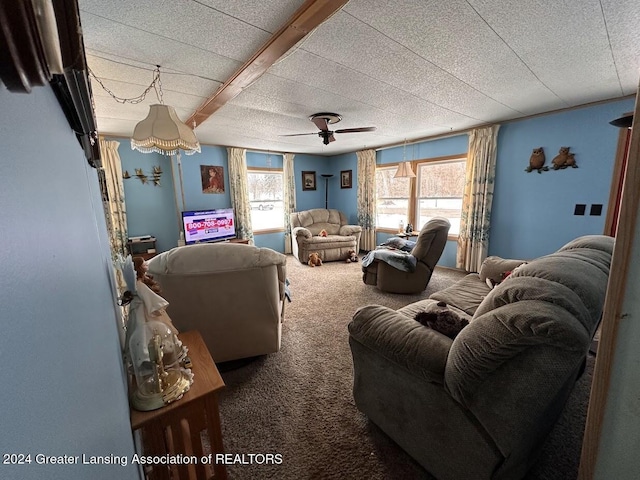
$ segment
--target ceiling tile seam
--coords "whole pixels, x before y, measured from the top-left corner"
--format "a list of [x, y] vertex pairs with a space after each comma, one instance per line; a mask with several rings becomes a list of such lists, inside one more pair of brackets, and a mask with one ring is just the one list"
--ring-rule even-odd
[[[103, 60], [122, 65], [149, 71], [150, 72], [155, 70], [156, 65], [148, 62], [135, 59], [94, 49], [87, 49], [87, 57], [95, 57]], [[160, 65], [162, 75], [179, 75], [195, 77], [205, 80], [222, 84], [223, 81], [211, 78], [193, 73], [187, 72], [173, 68], [164, 67]], [[148, 65], [154, 68], [148, 68], [135, 65], [124, 62], [120, 62], [106, 57], [90, 53], [90, 51], [94, 51], [105, 54], [139, 63]]]
[[153, 32], [136, 27], [132, 25], [107, 18], [88, 11], [80, 10], [81, 14], [83, 12], [113, 23], [121, 25], [132, 29], [141, 32], [179, 44], [188, 46], [207, 53], [211, 54], [216, 55], [222, 58], [241, 63], [242, 63], [246, 60], [232, 58], [214, 51], [208, 50], [197, 45], [195, 45], [182, 41]]
[[605, 31], [607, 36], [607, 41], [609, 46], [609, 50], [616, 73], [616, 75], [620, 89], [622, 95], [624, 95], [624, 91], [617, 63], [615, 59], [615, 56], [613, 52], [613, 48], [611, 44], [611, 40], [607, 21], [606, 16], [603, 5], [601, 0], [597, 3], [599, 3], [602, 15], [602, 19], [604, 24]]
[[217, 9], [212, 6], [203, 3], [197, 0], [190, 0], [195, 3], [221, 14], [225, 16], [233, 19], [246, 25], [253, 27], [262, 31], [269, 34], [273, 33], [258, 26], [250, 23], [246, 21], [221, 10]]
[[526, 68], [534, 77], [538, 82], [552, 94], [561, 101], [567, 106], [571, 105], [569, 102], [560, 96], [544, 82], [543, 82], [533, 70], [516, 51], [512, 48], [510, 44], [503, 39], [503, 38], [489, 23], [480, 13], [468, 0], [464, 0], [469, 6], [476, 14], [487, 26], [500, 40], [516, 57]]
[[[405, 116], [379, 107], [360, 100], [351, 98], [336, 92], [333, 90], [328, 90], [321, 87], [314, 86], [297, 80], [286, 77], [284, 77], [271, 73], [268, 75], [291, 82], [300, 84], [310, 88], [331, 94], [371, 108], [379, 111], [389, 116], [402, 118]], [[297, 106], [305, 107], [305, 105], [278, 99], [278, 101]], [[451, 128], [449, 125], [443, 125], [439, 123], [433, 123], [432, 125], [436, 127]], [[251, 94], [264, 98], [270, 99], [273, 97], [267, 97], [259, 93], [252, 92]], [[484, 120], [471, 117], [467, 115], [461, 114], [467, 118], [478, 121], [484, 121]], [[243, 107], [240, 105], [231, 100], [229, 103], [236, 106]], [[428, 103], [438, 106], [437, 104], [424, 100]], [[420, 98], [408, 92], [408, 94], [418, 98]]]
[[[304, 52], [322, 59], [326, 61], [340, 66], [358, 74], [359, 75], [364, 76], [373, 80], [384, 84], [392, 88], [403, 92], [413, 97], [435, 106], [470, 119], [480, 121], [484, 121], [483, 119], [479, 119], [457, 111], [439, 104], [431, 100], [422, 97], [414, 93], [398, 87], [382, 80], [343, 64], [314, 53], [307, 50], [303, 50]], [[510, 107], [506, 107], [516, 112], [518, 111]], [[312, 86], [301, 82], [299, 82], [310, 87]], [[490, 98], [489, 97], [483, 94], [485, 97]], [[319, 88], [314, 86], [312, 88]], [[283, 76], [278, 78], [284, 78]], [[364, 102], [360, 102], [365, 104]]]
[[353, 15], [346, 11], [344, 12], [357, 21], [367, 26], [378, 33], [407, 51], [446, 74], [467, 86], [471, 89], [499, 104], [513, 111], [524, 115], [525, 113], [518, 110], [513, 107], [502, 102], [475, 87], [451, 72], [442, 67], [431, 60], [424, 57], [378, 29], [370, 24]]

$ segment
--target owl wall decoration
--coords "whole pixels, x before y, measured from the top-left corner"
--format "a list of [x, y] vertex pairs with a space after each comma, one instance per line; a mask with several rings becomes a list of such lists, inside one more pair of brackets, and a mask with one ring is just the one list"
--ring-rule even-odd
[[561, 147], [557, 156], [552, 160], [553, 168], [554, 170], [563, 169], [568, 168], [566, 167], [578, 168], [573, 153], [569, 153], [570, 147]]
[[539, 174], [543, 171], [548, 171], [548, 167], [544, 165], [546, 160], [544, 152], [543, 147], [539, 147], [533, 149], [529, 162], [529, 166], [524, 171], [529, 172], [536, 170]]

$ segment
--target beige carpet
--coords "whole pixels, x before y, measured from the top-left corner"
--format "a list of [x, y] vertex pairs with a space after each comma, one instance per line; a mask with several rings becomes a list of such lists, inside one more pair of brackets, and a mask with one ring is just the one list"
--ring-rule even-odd
[[[243, 462], [228, 467], [229, 478], [238, 480], [253, 479], [433, 479], [426, 472], [355, 408], [352, 396], [352, 363], [348, 340], [347, 324], [358, 307], [375, 303], [397, 308], [428, 296], [461, 278], [464, 274], [454, 270], [437, 268], [426, 291], [419, 295], [402, 295], [386, 294], [362, 282], [361, 265], [333, 262], [314, 268], [302, 265], [289, 255], [287, 266], [293, 302], [287, 303], [281, 352], [263, 357], [233, 370], [224, 371], [222, 375], [227, 387], [220, 395], [220, 409], [225, 453], [244, 454]], [[577, 464], [586, 408], [585, 399], [575, 399], [577, 387], [558, 429], [550, 438], [543, 458], [528, 479], [569, 479], [576, 478]], [[282, 461], [279, 465], [250, 464], [249, 454], [270, 454], [281, 454]], [[587, 396], [589, 375], [583, 375], [581, 397]]]

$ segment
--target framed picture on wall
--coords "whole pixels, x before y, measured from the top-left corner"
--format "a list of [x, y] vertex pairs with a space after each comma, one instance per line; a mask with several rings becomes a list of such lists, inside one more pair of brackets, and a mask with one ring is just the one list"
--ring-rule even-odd
[[316, 190], [316, 171], [302, 171], [302, 191], [311, 190]]
[[224, 179], [224, 170], [222, 166], [200, 165], [200, 169], [202, 185], [202, 193], [209, 194], [220, 194], [225, 192]]
[[352, 170], [343, 170], [345, 171], [341, 171], [340, 180], [340, 187], [344, 189], [345, 188], [352, 188]]

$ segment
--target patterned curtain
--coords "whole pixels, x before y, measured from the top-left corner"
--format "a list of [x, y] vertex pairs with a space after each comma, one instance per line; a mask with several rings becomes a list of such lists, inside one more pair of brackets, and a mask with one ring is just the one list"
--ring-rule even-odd
[[[124, 194], [121, 162], [118, 151], [119, 142], [106, 140], [100, 137], [99, 144], [103, 167], [99, 172], [99, 176], [101, 183], [101, 189], [112, 258], [114, 265], [118, 265], [128, 254], [127, 245], [128, 238], [125, 201]], [[123, 293], [127, 289], [119, 269], [115, 269], [115, 275], [119, 293]]]
[[284, 208], [285, 254], [292, 254], [291, 233], [290, 214], [296, 210], [295, 181], [294, 168], [294, 154], [286, 153], [283, 156], [284, 197]]
[[246, 160], [246, 150], [234, 147], [228, 147], [228, 162], [231, 203], [234, 209], [236, 225], [236, 234], [238, 238], [248, 239], [250, 244], [253, 244], [254, 237], [252, 229], [248, 187], [248, 178]]
[[375, 150], [371, 149], [357, 152], [357, 181], [358, 185], [357, 196], [357, 211], [358, 223], [362, 228], [362, 233], [360, 243], [361, 250], [369, 251], [375, 249], [376, 243], [376, 236], [375, 232], [376, 222], [376, 186], [375, 182], [376, 160], [376, 155]]
[[456, 266], [470, 272], [478, 272], [482, 263], [488, 253], [488, 249], [491, 209], [493, 199], [498, 131], [499, 124], [485, 128], [475, 129], [469, 133], [469, 144], [461, 220]]

